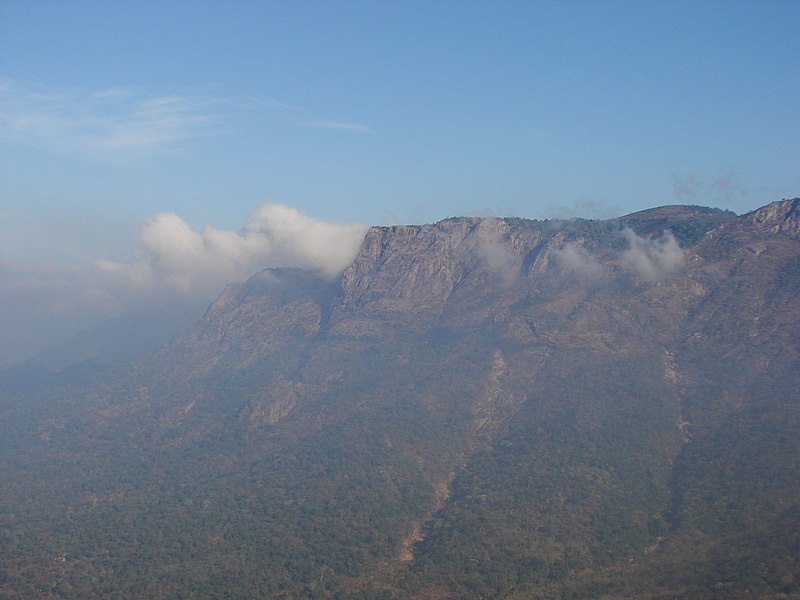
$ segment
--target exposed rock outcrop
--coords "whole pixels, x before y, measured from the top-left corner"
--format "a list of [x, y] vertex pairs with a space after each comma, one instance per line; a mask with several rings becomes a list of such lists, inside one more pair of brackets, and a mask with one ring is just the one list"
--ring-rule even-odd
[[[0, 517], [0, 596], [16, 587], [34, 598], [63, 588], [65, 597], [221, 596], [240, 585], [234, 597], [540, 598], [767, 597], [796, 594], [800, 432], [800, 247], [797, 200], [778, 202], [744, 216], [702, 207], [660, 207], [608, 221], [451, 218], [432, 225], [371, 228], [354, 261], [334, 283], [295, 269], [268, 269], [226, 289], [189, 332], [173, 341], [122, 381], [93, 380], [92, 387], [61, 387], [46, 381], [15, 404], [22, 382], [0, 389], [3, 443]], [[31, 573], [57, 574], [42, 585], [33, 586]]]

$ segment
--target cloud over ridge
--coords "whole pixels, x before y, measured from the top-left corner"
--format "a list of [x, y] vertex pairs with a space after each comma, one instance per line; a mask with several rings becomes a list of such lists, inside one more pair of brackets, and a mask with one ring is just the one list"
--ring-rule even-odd
[[97, 266], [100, 271], [133, 288], [142, 289], [164, 286], [183, 291], [206, 289], [245, 278], [257, 270], [270, 266], [302, 268], [317, 272], [323, 277], [334, 278], [354, 259], [368, 226], [358, 223], [334, 223], [312, 218], [291, 207], [279, 204], [265, 204], [253, 213], [241, 231], [228, 231], [209, 225], [200, 230], [193, 229], [175, 212], [158, 213], [147, 220], [141, 232], [141, 247], [134, 262], [98, 261]]
[[149, 218], [141, 230], [139, 248], [129, 261], [98, 260], [93, 266], [58, 267], [42, 263], [0, 260], [0, 328], [8, 339], [15, 339], [19, 342], [0, 349], [0, 365], [21, 359], [102, 319], [125, 313], [179, 305], [208, 303], [228, 283], [244, 280], [257, 271], [269, 267], [294, 267], [313, 271], [326, 278], [335, 278], [356, 256], [368, 226], [364, 224], [331, 222], [313, 218], [293, 208], [278, 204], [265, 204], [255, 211], [241, 230], [231, 231], [208, 225], [200, 229], [193, 228], [175, 212], [158, 213]]
[[[627, 226], [618, 232], [627, 243], [627, 248], [615, 254], [614, 262], [619, 261], [626, 271], [631, 271], [646, 281], [657, 282], [665, 279], [679, 272], [685, 263], [685, 253], [670, 230], [665, 230], [659, 237], [649, 238], [641, 236]], [[556, 263], [563, 272], [592, 278], [607, 275], [611, 273], [601, 260], [594, 256], [578, 241], [569, 241], [559, 248], [554, 249], [553, 256]]]
[[553, 258], [562, 270], [569, 273], [575, 273], [582, 276], [595, 277], [602, 275], [604, 272], [604, 268], [598, 259], [592, 256], [582, 245], [577, 242], [572, 241], [565, 243], [561, 248], [556, 248], [553, 252]]
[[628, 263], [638, 275], [649, 281], [657, 281], [665, 278], [677, 272], [684, 265], [684, 253], [671, 231], [664, 231], [659, 238], [645, 238], [636, 234], [631, 228], [624, 228], [622, 234], [630, 246], [621, 255], [622, 260]]

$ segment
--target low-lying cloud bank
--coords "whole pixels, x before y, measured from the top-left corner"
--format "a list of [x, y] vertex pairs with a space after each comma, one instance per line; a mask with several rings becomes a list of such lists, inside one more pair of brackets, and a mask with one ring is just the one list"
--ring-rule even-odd
[[[329, 222], [310, 217], [293, 208], [278, 204], [267, 204], [255, 211], [241, 230], [231, 231], [209, 225], [195, 230], [178, 214], [167, 212], [153, 215], [142, 228], [139, 248], [131, 261], [98, 260], [94, 266], [60, 269], [41, 264], [0, 261], [0, 325], [6, 344], [0, 346], [0, 367], [21, 360], [105, 318], [144, 310], [162, 310], [210, 301], [227, 283], [244, 280], [252, 274], [267, 267], [293, 267], [313, 271], [328, 279], [336, 278], [355, 258], [368, 228], [366, 224]], [[684, 253], [671, 233], [650, 239], [639, 236], [629, 228], [621, 232], [629, 246], [615, 257], [623, 268], [648, 281], [661, 281], [680, 271], [685, 263]], [[612, 272], [577, 242], [569, 242], [553, 254], [559, 269], [585, 277], [602, 277]], [[517, 271], [514, 255], [503, 245], [492, 221], [487, 221], [481, 232], [480, 252], [493, 268], [510, 276]]]
[[[654, 282], [663, 280], [679, 272], [685, 263], [685, 255], [671, 231], [664, 231], [662, 235], [656, 238], [641, 237], [629, 228], [624, 228], [620, 233], [629, 245], [618, 257], [627, 270], [648, 281]], [[600, 260], [593, 256], [579, 242], [570, 241], [554, 251], [553, 255], [557, 265], [564, 271], [586, 277], [599, 277], [608, 272]]]
[[629, 264], [638, 275], [649, 281], [657, 281], [670, 276], [677, 272], [684, 265], [684, 253], [671, 231], [664, 231], [659, 238], [645, 238], [637, 235], [633, 230], [627, 228], [623, 230], [623, 234], [629, 245], [628, 249], [623, 252], [622, 259]]
[[158, 213], [148, 220], [141, 233], [142, 246], [135, 261], [127, 263], [104, 260], [96, 262], [100, 271], [122, 283], [138, 290], [164, 286], [184, 291], [203, 289], [245, 278], [257, 270], [270, 266], [295, 267], [315, 271], [325, 278], [333, 279], [353, 260], [360, 246], [368, 226], [360, 223], [333, 223], [312, 218], [292, 208], [277, 204], [267, 204], [258, 209], [240, 232], [224, 230], [208, 225], [199, 231], [193, 229], [176, 213]]
[[13, 363], [56, 343], [99, 320], [129, 312], [171, 307], [180, 304], [209, 302], [228, 283], [244, 280], [255, 272], [268, 267], [294, 267], [314, 271], [324, 278], [333, 279], [354, 259], [369, 226], [358, 223], [337, 223], [312, 218], [293, 208], [277, 204], [266, 204], [255, 211], [240, 231], [230, 231], [208, 225], [199, 230], [193, 228], [177, 214], [166, 212], [153, 215], [142, 228], [139, 248], [130, 262], [99, 260], [94, 265], [61, 269], [42, 264], [0, 261], [0, 323], [6, 343], [0, 347], [0, 366]]
[[584, 248], [575, 242], [568, 242], [562, 247], [554, 250], [553, 255], [556, 262], [563, 271], [589, 277], [597, 277], [603, 274], [604, 268], [601, 263]]

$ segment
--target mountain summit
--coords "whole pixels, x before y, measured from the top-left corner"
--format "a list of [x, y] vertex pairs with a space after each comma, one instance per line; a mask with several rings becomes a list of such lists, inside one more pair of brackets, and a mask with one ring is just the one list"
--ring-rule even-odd
[[193, 327], [125, 373], [43, 384], [28, 391], [7, 384], [0, 400], [3, 428], [2, 548], [0, 590], [8, 598], [192, 597], [359, 598], [701, 598], [800, 597], [799, 553], [800, 374], [800, 199], [776, 202], [743, 216], [701, 207], [665, 206], [606, 221], [451, 218], [432, 225], [370, 228], [353, 262], [334, 283], [296, 269], [268, 269], [227, 288]]

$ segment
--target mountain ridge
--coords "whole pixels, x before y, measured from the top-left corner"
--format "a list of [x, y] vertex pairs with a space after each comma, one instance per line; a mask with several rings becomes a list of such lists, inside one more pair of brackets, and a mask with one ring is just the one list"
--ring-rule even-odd
[[[121, 378], [33, 395], [25, 411], [8, 391], [0, 399], [8, 447], [25, 448], [25, 456], [2, 466], [12, 474], [0, 507], [40, 524], [45, 514], [55, 521], [36, 530], [69, 558], [49, 588], [25, 578], [23, 567], [46, 560], [19, 540], [33, 531], [18, 523], [5, 533], [5, 568], [4, 593], [35, 589], [43, 597], [101, 597], [105, 588], [124, 598], [169, 589], [174, 597], [213, 596], [448, 598], [656, 597], [682, 598], [798, 597], [800, 574], [790, 533], [800, 514], [795, 467], [800, 466], [798, 397], [800, 253], [797, 200], [786, 200], [741, 216], [702, 207], [658, 207], [609, 221], [451, 218], [432, 225], [372, 227], [353, 262], [334, 283], [298, 270], [268, 269], [226, 289], [195, 325]], [[50, 484], [32, 482], [24, 469], [45, 460], [61, 467], [57, 499]], [[112, 560], [119, 575], [101, 576], [102, 555], [88, 540], [126, 555], [131, 567]], [[125, 530], [113, 525], [112, 514], [139, 523], [135, 555]], [[19, 508], [31, 488], [46, 501]], [[73, 465], [92, 465], [90, 478]], [[53, 517], [55, 506], [71, 517]]]

